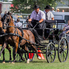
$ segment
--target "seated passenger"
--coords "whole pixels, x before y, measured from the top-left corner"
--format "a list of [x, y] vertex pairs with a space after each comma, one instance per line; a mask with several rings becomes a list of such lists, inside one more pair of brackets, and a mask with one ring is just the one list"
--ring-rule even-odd
[[61, 38], [65, 33], [69, 33], [69, 21], [68, 19], [68, 24], [65, 25], [63, 29], [63, 31], [60, 35], [59, 38]]
[[[46, 19], [44, 20], [54, 20], [54, 16], [52, 12], [51, 11], [51, 7], [52, 6], [48, 5], [43, 9], [45, 9], [44, 14], [45, 12]], [[47, 38], [50, 32], [50, 30], [48, 29], [46, 31], [46, 38]], [[52, 28], [50, 27], [52, 26], [48, 23], [46, 23], [46, 28]]]

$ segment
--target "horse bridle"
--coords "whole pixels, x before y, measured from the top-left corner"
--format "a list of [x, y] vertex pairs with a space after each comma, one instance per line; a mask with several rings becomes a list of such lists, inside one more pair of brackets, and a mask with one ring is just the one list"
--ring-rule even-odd
[[[5, 21], [4, 20], [4, 25], [7, 25], [3, 27], [5, 28], [3, 29], [6, 29], [9, 25], [10, 17], [8, 18], [8, 16], [10, 15], [7, 15]], [[7, 18], [8, 20], [7, 22]]]

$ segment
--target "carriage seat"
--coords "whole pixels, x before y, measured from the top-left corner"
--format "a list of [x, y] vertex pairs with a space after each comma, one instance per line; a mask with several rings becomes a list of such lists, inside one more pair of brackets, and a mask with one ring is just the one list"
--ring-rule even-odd
[[65, 23], [67, 21], [63, 20], [45, 20], [45, 23]]

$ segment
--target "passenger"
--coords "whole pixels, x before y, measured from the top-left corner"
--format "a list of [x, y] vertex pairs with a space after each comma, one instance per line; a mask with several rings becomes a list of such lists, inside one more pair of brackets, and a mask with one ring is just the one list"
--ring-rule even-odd
[[22, 22], [21, 24], [19, 17], [17, 20], [17, 23], [15, 23], [15, 26], [22, 28]]
[[60, 40], [61, 38], [65, 33], [69, 33], [69, 21], [68, 19], [68, 24], [65, 25], [63, 29], [63, 31], [59, 36]]
[[[44, 14], [45, 12], [46, 20], [54, 20], [54, 16], [52, 12], [51, 11], [51, 7], [52, 6], [48, 5], [43, 9], [45, 9]], [[50, 30], [48, 29], [46, 31], [46, 38], [47, 38], [50, 32]], [[52, 26], [48, 23], [46, 23], [46, 28], [52, 28], [50, 27]]]
[[46, 10], [44, 12], [46, 16], [46, 20], [54, 20], [54, 16], [52, 12], [51, 11], [51, 7], [52, 6], [48, 5], [44, 8]]

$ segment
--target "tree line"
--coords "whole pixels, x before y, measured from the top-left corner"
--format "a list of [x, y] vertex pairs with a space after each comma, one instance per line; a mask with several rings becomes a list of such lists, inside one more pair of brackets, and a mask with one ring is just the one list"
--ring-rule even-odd
[[37, 5], [35, 4], [39, 5], [41, 10], [44, 10], [44, 8], [46, 5], [50, 5], [51, 7], [54, 6], [55, 7], [56, 6], [58, 1], [63, 2], [60, 0], [13, 0], [12, 3], [14, 6], [15, 7], [11, 7], [12, 11], [12, 12], [21, 13], [19, 12], [24, 13], [31, 13], [33, 10], [34, 5]]

